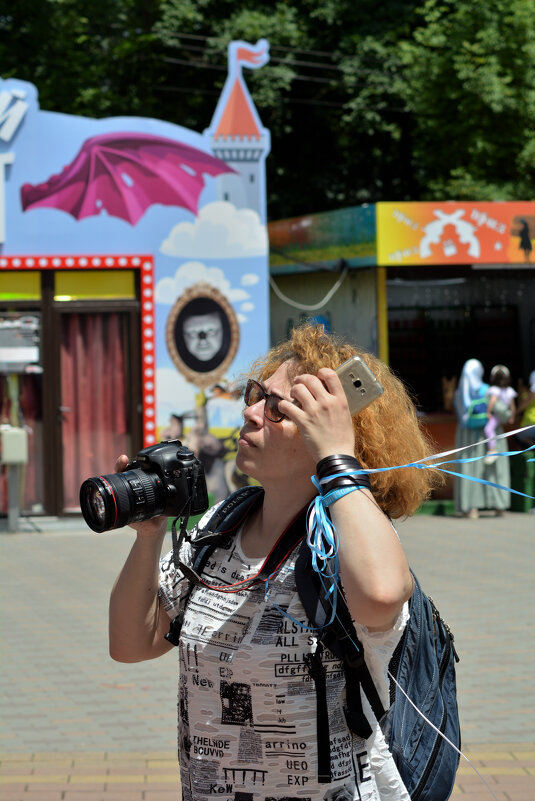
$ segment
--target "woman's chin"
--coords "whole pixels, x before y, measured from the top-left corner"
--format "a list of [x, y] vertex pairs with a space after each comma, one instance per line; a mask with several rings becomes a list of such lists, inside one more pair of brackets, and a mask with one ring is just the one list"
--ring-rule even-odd
[[246, 445], [241, 452], [239, 448], [238, 450], [236, 458], [236, 467], [243, 473], [248, 476], [252, 478], [256, 478], [255, 474], [256, 472], [255, 467], [255, 463], [253, 459], [248, 457], [245, 452], [251, 449]]

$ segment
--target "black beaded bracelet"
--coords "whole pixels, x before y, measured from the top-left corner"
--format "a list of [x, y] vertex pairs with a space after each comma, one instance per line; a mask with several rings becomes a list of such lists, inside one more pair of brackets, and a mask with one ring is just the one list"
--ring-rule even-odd
[[334, 489], [353, 486], [360, 487], [371, 490], [370, 480], [368, 475], [364, 474], [348, 476], [337, 476], [337, 474], [350, 472], [363, 469], [358, 461], [354, 456], [342, 454], [335, 454], [326, 457], [319, 461], [316, 466], [316, 474], [320, 480], [329, 478], [329, 476], [335, 476], [332, 480], [325, 482], [322, 486], [322, 495]]

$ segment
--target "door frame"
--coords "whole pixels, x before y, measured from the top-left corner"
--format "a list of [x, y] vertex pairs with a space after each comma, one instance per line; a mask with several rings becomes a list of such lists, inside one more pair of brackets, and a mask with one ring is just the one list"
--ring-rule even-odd
[[[50, 460], [49, 464], [45, 464], [45, 469], [52, 480], [45, 481], [45, 507], [50, 515], [67, 516], [73, 513], [64, 511], [63, 494], [63, 452], [61, 407], [61, 343], [62, 317], [69, 314], [116, 313], [126, 315], [129, 334], [127, 344], [126, 364], [128, 369], [127, 388], [127, 402], [128, 428], [131, 439], [132, 457], [142, 446], [141, 356], [140, 305], [138, 300], [102, 301], [77, 301], [59, 302], [53, 301], [45, 305], [50, 311], [49, 343], [44, 346], [43, 359], [47, 358], [48, 363], [43, 365], [49, 389], [46, 393], [46, 409], [43, 409], [44, 431], [44, 452]], [[103, 465], [102, 469], [103, 473], [113, 471], [113, 465]]]

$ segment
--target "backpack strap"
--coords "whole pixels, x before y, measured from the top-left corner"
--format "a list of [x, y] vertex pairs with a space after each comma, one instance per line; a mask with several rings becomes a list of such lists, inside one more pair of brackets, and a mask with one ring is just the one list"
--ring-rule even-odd
[[[326, 783], [332, 780], [330, 765], [330, 739], [326, 693], [322, 691], [325, 671], [321, 664], [321, 655], [325, 646], [343, 663], [346, 685], [346, 702], [345, 715], [348, 726], [356, 735], [366, 739], [371, 735], [372, 729], [362, 707], [361, 687], [365, 693], [374, 714], [379, 722], [385, 715], [385, 711], [364, 658], [364, 649], [358, 638], [343, 592], [337, 592], [336, 615], [332, 615], [332, 603], [329, 591], [335, 580], [334, 576], [321, 576], [312, 569], [310, 549], [305, 541], [300, 550], [295, 569], [295, 576], [298, 593], [308, 618], [318, 632], [319, 643], [315, 651], [307, 656], [305, 661], [316, 687], [317, 707], [318, 783]], [[328, 564], [323, 564], [324, 569], [328, 569]]]
[[209, 541], [211, 537], [218, 537], [222, 534], [233, 533], [253, 504], [263, 496], [263, 489], [259, 486], [246, 486], [235, 491], [224, 501], [220, 504], [202, 530], [195, 539], [195, 545], [204, 543]]
[[346, 696], [347, 706], [346, 717], [348, 724], [353, 731], [366, 739], [371, 733], [371, 728], [363, 712], [361, 700], [360, 687], [364, 692], [378, 722], [385, 716], [385, 710], [365, 661], [363, 645], [358, 638], [354, 624], [343, 593], [339, 593], [337, 601], [337, 614], [329, 628], [330, 642], [342, 655], [346, 677]]
[[327, 690], [326, 669], [322, 661], [323, 644], [318, 642], [314, 651], [304, 655], [304, 661], [310, 676], [314, 682], [316, 695], [317, 721], [318, 777], [318, 783], [330, 783], [332, 779], [330, 753], [330, 743], [329, 722], [327, 698]]
[[[202, 530], [198, 530], [195, 538], [192, 542], [190, 535], [185, 530], [180, 532], [180, 537], [176, 538], [176, 531], [173, 523], [172, 541], [173, 561], [176, 569], [181, 565], [179, 556], [182, 543], [185, 540], [193, 543], [195, 550], [203, 545], [211, 543], [217, 544], [221, 542], [221, 534], [232, 533], [242, 520], [250, 507], [259, 497], [263, 490], [258, 486], [246, 486], [235, 491], [218, 506]], [[224, 524], [227, 531], [221, 530]]]

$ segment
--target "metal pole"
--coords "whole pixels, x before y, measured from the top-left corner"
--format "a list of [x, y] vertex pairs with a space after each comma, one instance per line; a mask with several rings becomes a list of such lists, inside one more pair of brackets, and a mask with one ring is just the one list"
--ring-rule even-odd
[[377, 308], [378, 349], [378, 356], [384, 363], [389, 364], [389, 358], [388, 321], [388, 308], [386, 278], [386, 267], [378, 266], [376, 269], [376, 286]]
[[8, 502], [8, 532], [18, 532], [20, 510], [19, 501], [19, 481], [20, 465], [16, 464], [7, 464]]

